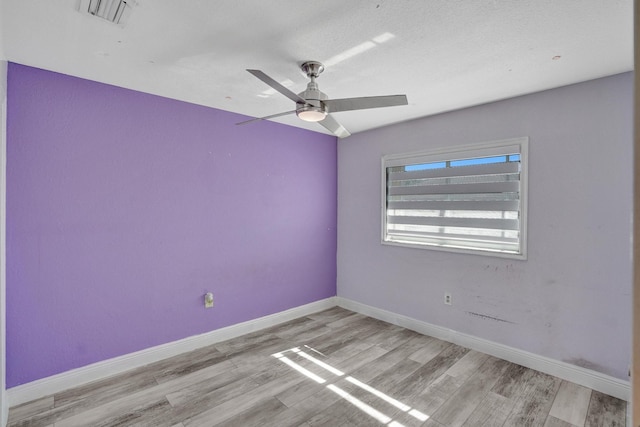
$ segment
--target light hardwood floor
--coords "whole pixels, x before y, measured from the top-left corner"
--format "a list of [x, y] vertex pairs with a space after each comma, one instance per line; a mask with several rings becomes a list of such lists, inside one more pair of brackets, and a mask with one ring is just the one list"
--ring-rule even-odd
[[210, 346], [119, 375], [11, 408], [8, 426], [153, 426], [182, 427], [205, 426], [378, 426], [459, 426], [624, 427], [626, 402], [515, 364], [336, 307], [264, 330]]

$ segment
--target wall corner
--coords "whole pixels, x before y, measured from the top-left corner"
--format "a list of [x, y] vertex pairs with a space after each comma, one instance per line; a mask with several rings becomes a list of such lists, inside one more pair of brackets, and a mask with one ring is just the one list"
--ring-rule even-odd
[[9, 405], [7, 400], [6, 385], [6, 344], [6, 290], [6, 186], [6, 139], [7, 75], [8, 65], [3, 56], [0, 56], [0, 219], [0, 262], [0, 426], [7, 426]]

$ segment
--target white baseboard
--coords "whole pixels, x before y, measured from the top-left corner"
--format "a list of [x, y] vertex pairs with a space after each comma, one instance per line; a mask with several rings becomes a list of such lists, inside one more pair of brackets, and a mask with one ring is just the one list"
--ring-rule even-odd
[[500, 344], [414, 319], [388, 311], [336, 296], [338, 305], [346, 309], [413, 330], [417, 332], [497, 357], [535, 370], [543, 372], [629, 402], [631, 398], [631, 389], [630, 382], [618, 379], [601, 373]]
[[1, 390], [2, 395], [1, 400], [1, 411], [0, 409], [1, 417], [0, 426], [6, 426], [8, 423], [8, 413], [9, 409], [7, 392], [6, 391], [3, 386], [2, 392]]
[[5, 406], [11, 407], [107, 377], [117, 374], [180, 354], [256, 331], [336, 306], [336, 296], [263, 317], [161, 345], [75, 369], [11, 388], [7, 390]]
[[378, 319], [475, 350], [588, 387], [607, 394], [630, 402], [631, 390], [630, 383], [604, 374], [462, 333], [340, 297], [332, 297], [305, 305], [267, 316], [143, 350], [79, 368], [8, 389], [5, 394], [4, 407], [8, 408], [110, 376], [117, 374], [183, 353], [269, 327], [332, 307], [339, 306]]

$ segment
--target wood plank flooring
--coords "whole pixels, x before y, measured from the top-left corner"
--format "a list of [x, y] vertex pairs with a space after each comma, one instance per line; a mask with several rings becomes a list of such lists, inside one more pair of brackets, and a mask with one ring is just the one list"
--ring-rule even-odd
[[621, 427], [625, 426], [626, 402], [530, 369], [336, 307], [264, 330], [200, 349], [107, 379], [88, 384], [12, 408], [9, 414], [9, 427], [136, 426], [173, 427], [220, 426], [297, 426], [301, 427], [340, 426], [422, 426], [429, 427], [460, 426]]

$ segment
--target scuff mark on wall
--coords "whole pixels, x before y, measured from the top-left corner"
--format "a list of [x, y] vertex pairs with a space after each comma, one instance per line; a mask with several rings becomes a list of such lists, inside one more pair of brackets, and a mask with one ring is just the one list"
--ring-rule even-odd
[[570, 358], [568, 359], [563, 359], [564, 362], [581, 367], [587, 369], [599, 372], [610, 375], [613, 373], [608, 369], [598, 364], [582, 358]]
[[478, 317], [484, 320], [491, 320], [499, 322], [509, 323], [512, 324], [517, 324], [514, 322], [487, 315], [473, 312], [466, 311], [467, 314]]

